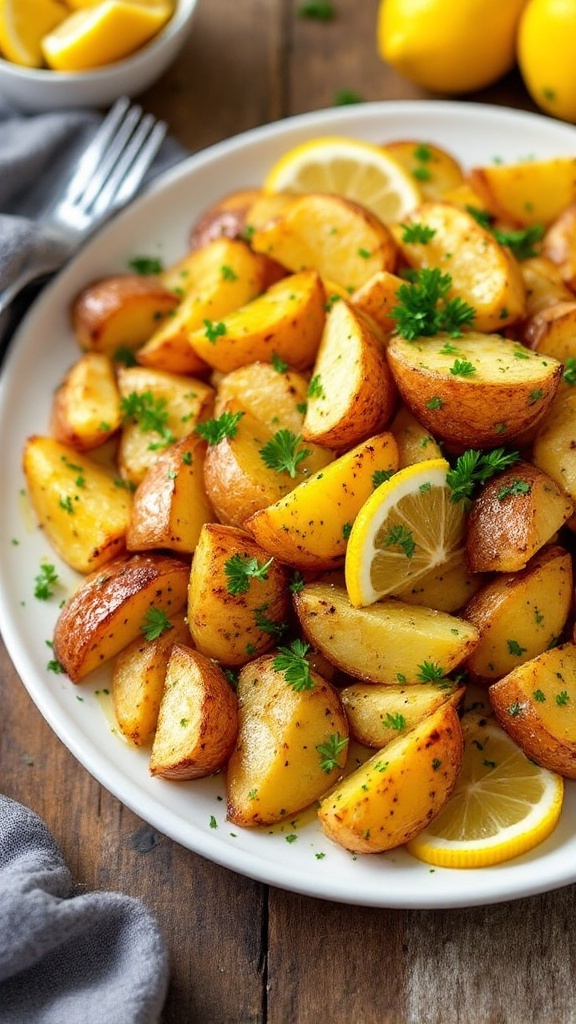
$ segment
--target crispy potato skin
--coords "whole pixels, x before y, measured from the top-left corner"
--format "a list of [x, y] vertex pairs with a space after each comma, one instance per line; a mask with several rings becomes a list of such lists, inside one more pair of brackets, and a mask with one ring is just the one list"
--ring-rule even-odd
[[[416, 140], [401, 139], [385, 142], [384, 149], [400, 162], [406, 171], [418, 181], [418, 186], [425, 200], [436, 200], [463, 185], [465, 181], [464, 173], [458, 160], [442, 147], [431, 143], [422, 144]], [[426, 173], [422, 174], [424, 168]]]
[[179, 612], [186, 605], [189, 574], [189, 562], [157, 553], [126, 555], [118, 558], [87, 576], [62, 609], [55, 627], [53, 639], [54, 655], [72, 681], [77, 682], [98, 666], [111, 659], [139, 636], [148, 611], [152, 608], [163, 612], [169, 617]]
[[574, 682], [576, 675], [576, 646], [571, 642], [544, 652], [518, 667], [490, 686], [489, 695], [493, 710], [500, 724], [530, 759], [542, 766], [567, 778], [576, 778], [576, 689]]
[[235, 744], [238, 730], [237, 698], [220, 667], [197, 651], [187, 646], [174, 644], [168, 661], [164, 686], [150, 760], [150, 774], [169, 779], [184, 780], [202, 778], [217, 772], [225, 765]]
[[50, 432], [55, 439], [80, 451], [88, 451], [107, 442], [120, 427], [121, 423], [120, 399], [114, 366], [109, 356], [103, 353], [86, 352], [69, 370], [55, 394], [50, 415]]
[[148, 339], [162, 319], [175, 309], [179, 301], [178, 297], [163, 286], [157, 277], [133, 274], [111, 276], [95, 282], [84, 288], [74, 300], [71, 311], [72, 325], [78, 343], [82, 349], [107, 353], [112, 357], [119, 348], [137, 349]]
[[462, 765], [463, 753], [463, 737], [458, 715], [453, 705], [447, 702], [404, 735], [392, 741], [349, 776], [326, 797], [321, 800], [318, 815], [323, 830], [333, 841], [355, 853], [379, 853], [407, 843], [434, 820], [453, 791]]
[[192, 227], [189, 238], [189, 247], [192, 252], [202, 248], [211, 242], [222, 237], [233, 239], [241, 238], [246, 225], [248, 212], [262, 194], [260, 188], [249, 188], [232, 192], [222, 198], [205, 210]]
[[576, 165], [574, 159], [569, 157], [559, 157], [550, 159], [527, 161], [514, 164], [490, 165], [472, 168], [465, 176], [473, 189], [478, 193], [487, 209], [497, 218], [510, 225], [522, 228], [538, 224], [550, 225], [576, 198]]

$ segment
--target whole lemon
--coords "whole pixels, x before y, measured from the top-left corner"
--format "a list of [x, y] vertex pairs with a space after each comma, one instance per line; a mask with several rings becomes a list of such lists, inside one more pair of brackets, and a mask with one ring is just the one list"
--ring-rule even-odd
[[527, 0], [381, 0], [378, 14], [377, 37], [378, 52], [383, 59], [405, 77], [427, 89], [448, 94], [469, 92], [487, 86], [512, 69], [516, 60], [516, 35], [519, 18]]
[[576, 3], [572, 0], [529, 0], [520, 19], [518, 38], [518, 61], [525, 84], [532, 97], [540, 108], [556, 117], [576, 123]]

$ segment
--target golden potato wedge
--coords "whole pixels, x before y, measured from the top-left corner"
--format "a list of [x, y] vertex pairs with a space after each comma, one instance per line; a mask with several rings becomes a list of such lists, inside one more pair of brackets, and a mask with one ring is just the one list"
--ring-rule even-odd
[[211, 416], [214, 399], [214, 388], [198, 379], [141, 366], [119, 367], [118, 378], [123, 419], [118, 458], [120, 471], [123, 478], [136, 486], [140, 483], [161, 452], [170, 444], [192, 433], [197, 423]]
[[216, 515], [207, 497], [204, 481], [204, 466], [206, 443], [197, 436], [192, 435], [177, 442], [160, 452], [135, 491], [126, 538], [126, 546], [129, 551], [143, 551], [158, 548], [191, 555], [195, 549], [203, 524], [215, 520]]
[[148, 641], [143, 636], [135, 640], [117, 655], [114, 661], [111, 684], [112, 701], [116, 719], [122, 735], [137, 747], [150, 743], [156, 729], [159, 708], [164, 686], [168, 660], [174, 644], [193, 646], [187, 622], [182, 614], [169, 620], [169, 627], [155, 639]]
[[470, 571], [460, 551], [455, 556], [423, 581], [417, 580], [396, 595], [399, 599], [408, 604], [419, 605], [450, 613], [459, 613], [482, 585], [485, 576]]
[[487, 207], [493, 215], [509, 223], [522, 227], [539, 224], [550, 225], [562, 211], [576, 200], [576, 157], [557, 157], [552, 159], [528, 160], [517, 163], [486, 165], [472, 168], [466, 176], [472, 187], [481, 197]]
[[49, 437], [34, 435], [26, 440], [23, 455], [23, 468], [30, 500], [39, 523], [51, 545], [64, 562], [80, 573], [88, 573], [110, 561], [125, 550], [125, 538], [130, 516], [132, 497], [130, 492], [118, 484], [111, 472], [96, 463], [88, 456]]
[[281, 428], [287, 429], [296, 434], [301, 434], [308, 395], [309, 380], [305, 375], [289, 368], [285, 364], [276, 360], [274, 364], [266, 362], [255, 362], [239, 368], [224, 376], [218, 385], [213, 415], [220, 416], [228, 403], [232, 402], [235, 408], [242, 408], [274, 432]]
[[401, 404], [389, 428], [395, 439], [398, 451], [398, 469], [423, 461], [443, 457], [441, 447], [424, 426], [417, 419], [408, 407]]
[[378, 271], [358, 289], [353, 292], [350, 298], [352, 305], [375, 321], [387, 335], [396, 328], [396, 321], [393, 315], [393, 311], [398, 302], [397, 293], [398, 289], [404, 282], [402, 278], [388, 271]]
[[[302, 481], [308, 479], [332, 461], [332, 453], [312, 443], [305, 445], [300, 436], [281, 426], [279, 430], [267, 426], [233, 400], [225, 406], [223, 414], [242, 414], [234, 430], [217, 443], [209, 446], [204, 465], [204, 478], [207, 495], [221, 521], [241, 527], [246, 523], [247, 519], [259, 510], [273, 504], [286, 495]], [[267, 455], [271, 447], [277, 452], [286, 453], [293, 457], [287, 462], [271, 462]]]
[[376, 470], [393, 470], [397, 468], [397, 455], [396, 446], [391, 434], [383, 433], [373, 437], [336, 459], [321, 470], [300, 483], [286, 495], [267, 507], [262, 508], [247, 519], [245, 525], [264, 549], [282, 561], [301, 569], [328, 569], [343, 565], [347, 541], [354, 518], [374, 488], [373, 476]]
[[346, 760], [348, 743], [348, 725], [337, 690], [313, 670], [306, 670], [306, 689], [291, 684], [277, 661], [278, 653], [262, 656], [242, 669], [238, 679], [239, 725], [238, 741], [227, 768], [227, 817], [232, 823], [246, 827], [275, 823], [308, 807], [326, 792], [341, 774]]
[[445, 149], [433, 143], [414, 140], [401, 139], [386, 142], [382, 148], [393, 156], [415, 180], [425, 200], [442, 198], [446, 193], [459, 187], [465, 183], [464, 173], [459, 162]]
[[301, 273], [289, 275], [274, 284], [264, 293], [235, 311], [221, 317], [217, 321], [205, 320], [204, 328], [192, 331], [189, 341], [196, 353], [212, 367], [225, 373], [259, 360], [271, 362], [274, 356], [299, 370], [308, 368], [313, 364], [320, 341], [325, 319], [325, 292], [320, 278], [314, 270], [306, 270]]
[[[522, 261], [520, 266], [526, 289], [526, 321], [547, 307], [559, 303], [572, 301], [574, 297], [573, 293], [563, 282], [558, 268], [547, 256], [539, 255]], [[519, 340], [524, 340], [523, 335]]]
[[386, 747], [375, 754], [321, 800], [317, 815], [323, 830], [333, 841], [355, 853], [379, 853], [405, 844], [432, 822], [452, 793], [462, 766], [463, 740], [459, 717], [453, 705], [447, 701], [407, 733], [391, 741]]
[[490, 479], [482, 488], [473, 502], [468, 519], [466, 542], [466, 556], [470, 572], [515, 572], [524, 568], [532, 557], [550, 540], [573, 513], [573, 502], [548, 474], [532, 463], [519, 462]]
[[121, 425], [120, 397], [116, 379], [115, 368], [109, 356], [98, 352], [86, 352], [70, 369], [56, 392], [53, 400], [50, 419], [51, 432], [55, 439], [80, 451], [87, 451], [104, 444]]
[[138, 554], [120, 556], [86, 577], [61, 610], [55, 627], [53, 641], [54, 655], [72, 681], [77, 682], [93, 670], [114, 657], [143, 633], [146, 637], [159, 635], [166, 626], [167, 618], [175, 615], [185, 607], [190, 569], [188, 561], [159, 553]]
[[[408, 214], [397, 239], [404, 258], [413, 269], [435, 268], [449, 274], [452, 280], [448, 298], [460, 298], [475, 309], [474, 330], [487, 333], [497, 331], [521, 318], [525, 309], [525, 288], [519, 264], [507, 249], [499, 244], [492, 233], [480, 225], [471, 214], [445, 202], [427, 202]], [[408, 234], [405, 229], [416, 224], [435, 233], [425, 242], [407, 241]]]
[[245, 229], [248, 212], [254, 203], [262, 194], [260, 188], [248, 188], [235, 191], [222, 197], [203, 212], [193, 225], [189, 237], [189, 247], [191, 251], [195, 251], [215, 240], [223, 237], [231, 239], [241, 238]]
[[572, 559], [568, 551], [558, 545], [551, 545], [539, 551], [523, 570], [512, 573], [505, 573], [487, 582], [474, 596], [462, 611], [462, 616], [475, 625], [479, 632], [479, 642], [465, 664], [472, 678], [481, 681], [499, 679], [517, 666], [537, 656], [557, 642], [564, 629], [572, 605], [573, 589]]
[[275, 219], [293, 200], [295, 196], [291, 193], [280, 192], [274, 193], [266, 193], [262, 192], [255, 197], [246, 214], [245, 228], [246, 236], [249, 240], [256, 231]]
[[349, 723], [351, 737], [365, 745], [380, 750], [395, 738], [407, 732], [446, 702], [452, 702], [456, 708], [461, 704], [465, 691], [465, 686], [447, 682], [446, 687], [440, 687], [436, 684], [415, 684], [408, 686], [395, 684], [356, 683], [342, 688], [339, 692]]
[[525, 344], [542, 355], [552, 357], [560, 362], [564, 363], [570, 358], [576, 357], [576, 300], [550, 305], [531, 316], [524, 323], [522, 333], [522, 339]]
[[84, 288], [74, 300], [71, 311], [72, 323], [75, 336], [82, 349], [104, 353], [113, 358], [119, 350], [133, 351], [143, 345], [157, 327], [178, 305], [179, 298], [167, 289], [155, 276], [145, 276], [137, 274], [119, 274], [96, 281]]
[[528, 757], [540, 765], [569, 778], [576, 778], [576, 689], [574, 683], [576, 676], [576, 644], [567, 643], [544, 652], [518, 667], [490, 686], [489, 697], [497, 720]]
[[576, 201], [563, 209], [545, 233], [542, 242], [542, 255], [550, 260], [557, 268], [562, 281], [574, 292], [576, 288]]
[[395, 409], [397, 396], [396, 388], [382, 345], [363, 316], [344, 300], [339, 300], [328, 312], [308, 391], [308, 402], [302, 430], [302, 438], [333, 450], [348, 449], [384, 429]]
[[185, 780], [200, 778], [213, 774], [224, 767], [235, 745], [238, 729], [237, 698], [222, 669], [191, 647], [174, 644], [168, 660], [164, 685], [150, 759], [150, 774], [168, 779]]
[[[537, 432], [532, 449], [532, 460], [535, 466], [548, 475], [569, 497], [576, 506], [576, 448], [573, 443], [576, 436], [576, 392], [562, 389], [558, 394]], [[576, 529], [576, 516], [572, 515], [565, 524], [572, 530]]]
[[334, 665], [354, 677], [368, 682], [394, 684], [414, 684], [437, 679], [441, 681], [470, 655], [478, 640], [478, 632], [474, 626], [462, 619], [428, 608], [409, 605], [394, 599], [384, 600], [368, 607], [357, 609], [352, 606], [344, 588], [323, 583], [308, 583], [293, 597], [294, 605], [305, 635]]
[[265, 289], [267, 283], [266, 262], [260, 255], [253, 253], [243, 241], [221, 238], [190, 254], [163, 273], [163, 282], [181, 298], [181, 303], [171, 316], [161, 323], [138, 352], [137, 361], [142, 365], [179, 373], [202, 375], [209, 371], [209, 366], [190, 344], [190, 336], [207, 322], [215, 321], [251, 301]]
[[203, 526], [192, 563], [188, 592], [188, 619], [190, 632], [196, 646], [202, 653], [230, 666], [241, 665], [274, 646], [282, 632], [289, 617], [290, 605], [287, 574], [283, 567], [273, 559], [245, 532], [233, 527], [211, 522]]
[[350, 292], [359, 288], [377, 272], [383, 270], [394, 271], [397, 260], [397, 248], [391, 231], [370, 211], [349, 199], [336, 195], [312, 193], [296, 197], [275, 219], [254, 232], [250, 242], [254, 249], [271, 257], [293, 272], [314, 268], [324, 280], [332, 281]]
[[534, 353], [518, 343], [495, 335], [468, 332], [456, 339], [444, 333], [410, 341], [396, 335], [391, 337], [387, 350], [387, 356], [399, 390], [406, 405], [435, 438], [443, 440], [456, 448], [487, 448], [512, 441], [538, 422], [545, 414], [557, 391], [562, 374], [562, 366], [556, 359]]

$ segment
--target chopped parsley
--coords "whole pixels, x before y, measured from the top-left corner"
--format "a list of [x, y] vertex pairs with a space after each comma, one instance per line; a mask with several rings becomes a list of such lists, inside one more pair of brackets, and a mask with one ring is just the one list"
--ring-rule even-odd
[[273, 561], [273, 556], [265, 562], [259, 563], [256, 557], [244, 556], [236, 553], [224, 563], [224, 572], [227, 578], [226, 588], [230, 594], [235, 595], [245, 593], [249, 590], [251, 579], [267, 580], [268, 576], [268, 570]]
[[409, 282], [401, 284], [396, 293], [398, 304], [392, 310], [392, 316], [396, 319], [396, 332], [409, 341], [413, 341], [422, 336], [433, 336], [445, 331], [452, 337], [461, 336], [463, 326], [470, 326], [475, 316], [475, 309], [459, 298], [446, 299], [452, 283], [450, 274], [442, 274], [438, 268], [423, 268], [411, 272]]
[[459, 456], [453, 468], [448, 471], [446, 478], [448, 485], [452, 492], [449, 500], [454, 503], [471, 498], [476, 487], [483, 484], [493, 476], [517, 462], [520, 457], [518, 452], [507, 453], [502, 447], [486, 452], [475, 449], [469, 449]]
[[165, 612], [161, 609], [152, 606], [147, 611], [140, 628], [144, 635], [146, 641], [152, 641], [158, 638], [165, 632], [173, 628]]
[[226, 410], [219, 418], [212, 419], [196, 424], [195, 431], [201, 437], [210, 445], [216, 445], [226, 438], [230, 438], [235, 436], [237, 432], [239, 423], [244, 414], [243, 411], [232, 412]]
[[281, 429], [259, 451], [262, 460], [267, 467], [278, 472], [287, 472], [293, 478], [297, 475], [299, 463], [306, 459], [312, 452], [308, 449], [300, 448], [302, 440], [301, 435], [296, 435], [288, 429]]
[[124, 421], [133, 421], [144, 432], [154, 432], [159, 434], [164, 444], [168, 445], [176, 439], [167, 426], [168, 418], [168, 409], [166, 399], [159, 397], [155, 397], [151, 391], [141, 392], [132, 392], [121, 399], [121, 411]]
[[435, 229], [428, 227], [430, 226], [417, 223], [401, 225], [402, 233], [402, 242], [409, 244], [427, 244], [433, 238], [436, 233]]
[[54, 565], [43, 563], [40, 567], [40, 572], [35, 578], [35, 583], [34, 596], [40, 600], [47, 600], [54, 595], [54, 587], [58, 580], [58, 575], [55, 569]]
[[226, 326], [222, 321], [215, 323], [208, 319], [204, 319], [203, 321], [205, 328], [205, 336], [211, 344], [215, 344], [218, 338], [226, 334]]
[[326, 742], [316, 746], [316, 749], [320, 755], [320, 766], [323, 772], [327, 774], [339, 767], [343, 767], [340, 763], [339, 758], [343, 751], [347, 749], [348, 742], [348, 738], [342, 736], [338, 733], [331, 734]]
[[159, 258], [143, 256], [131, 258], [128, 264], [131, 269], [136, 273], [142, 276], [151, 276], [163, 272], [163, 266], [162, 262]]
[[310, 668], [306, 655], [310, 649], [310, 645], [296, 638], [288, 647], [278, 647], [279, 654], [274, 658], [273, 667], [278, 672], [283, 672], [287, 683], [292, 686], [295, 691], [301, 691], [315, 688], [315, 683], [311, 676]]

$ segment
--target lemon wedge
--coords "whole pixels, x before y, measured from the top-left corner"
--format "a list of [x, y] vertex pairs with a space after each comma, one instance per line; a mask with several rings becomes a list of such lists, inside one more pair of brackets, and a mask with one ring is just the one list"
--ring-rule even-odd
[[78, 10], [63, 21], [42, 39], [42, 50], [48, 67], [61, 71], [83, 71], [107, 65], [124, 58], [150, 40], [163, 26], [172, 13], [168, 4], [160, 2], [152, 6], [121, 0], [104, 0], [94, 6]]
[[465, 744], [462, 770], [452, 795], [432, 824], [407, 844], [408, 851], [419, 859], [433, 865], [452, 868], [478, 868], [503, 862], [527, 852], [546, 839], [556, 826], [562, 809], [564, 786], [562, 777], [530, 761], [510, 737], [490, 718], [471, 716], [469, 723], [465, 714], [463, 722]]
[[465, 514], [463, 502], [453, 503], [446, 477], [450, 465], [443, 459], [433, 459], [410, 465], [400, 470], [376, 489], [361, 508], [353, 524], [346, 551], [345, 578], [350, 601], [356, 607], [366, 606], [385, 596], [401, 596], [417, 582], [422, 586], [429, 584], [433, 577], [464, 563]]
[[314, 139], [296, 146], [283, 155], [271, 169], [264, 180], [264, 191], [270, 193], [287, 192], [300, 194], [311, 193], [331, 193], [341, 195], [365, 206], [386, 223], [396, 223], [421, 202], [423, 196], [414, 180], [398, 161], [379, 146], [345, 137], [328, 136]]
[[28, 67], [39, 67], [43, 64], [41, 41], [43, 37], [65, 19], [68, 13], [66, 8], [56, 0], [0, 0], [0, 53], [11, 62]]

